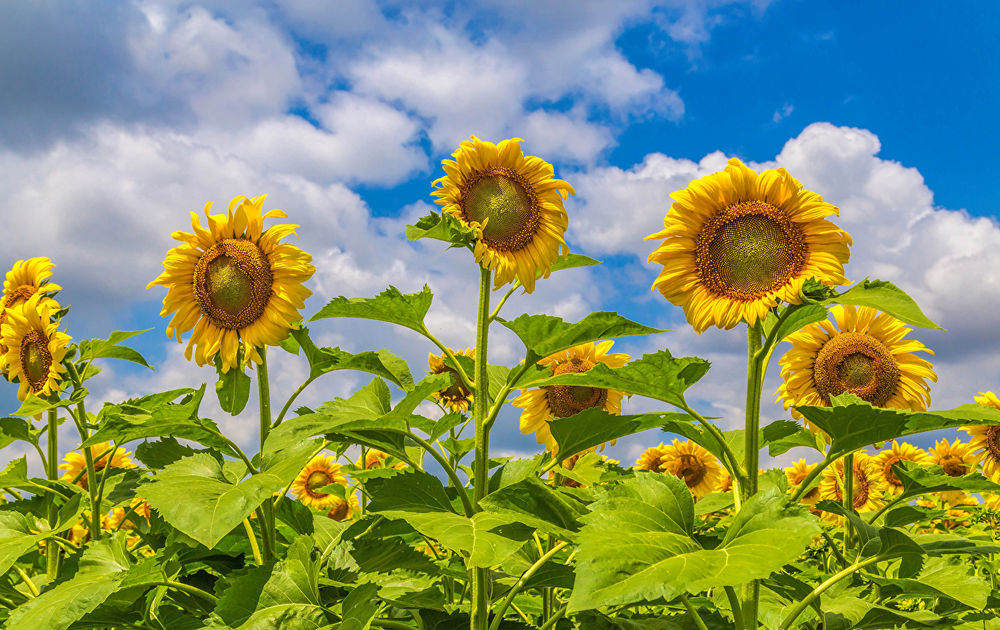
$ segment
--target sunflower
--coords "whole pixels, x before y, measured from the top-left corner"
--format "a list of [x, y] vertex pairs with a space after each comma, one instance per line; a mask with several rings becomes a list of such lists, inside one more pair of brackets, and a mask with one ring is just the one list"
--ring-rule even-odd
[[[136, 467], [130, 458], [132, 453], [123, 448], [114, 446], [110, 441], [93, 445], [88, 447], [94, 462], [95, 474], [100, 473], [107, 467], [122, 469], [130, 469]], [[87, 472], [85, 456], [81, 453], [69, 452], [65, 456], [58, 469], [66, 471], [59, 479], [78, 485], [83, 488], [87, 488]], [[148, 506], [145, 511], [148, 513]]]
[[[51, 270], [55, 266], [48, 257], [36, 257], [17, 261], [6, 275], [3, 285], [3, 294], [0, 298], [0, 331], [7, 317], [6, 310], [14, 306], [25, 303], [34, 295], [42, 294], [39, 303], [50, 304], [52, 313], [58, 311], [60, 306], [48, 295], [62, 290], [60, 286], [48, 281], [52, 274]], [[0, 332], [0, 354], [6, 353], [6, 346]]]
[[[596, 453], [596, 447], [592, 447], [586, 450], [567, 458], [561, 462], [561, 467], [566, 470], [572, 471], [583, 457], [592, 453], [594, 454], [598, 462], [603, 466], [620, 464], [619, 460], [612, 459], [605, 455]], [[564, 476], [561, 478], [561, 485], [566, 487], [575, 488], [587, 487], [586, 485], [574, 479]], [[553, 480], [560, 476], [555, 470], [549, 471], [549, 478]], [[593, 457], [588, 459], [593, 462]]]
[[800, 291], [810, 276], [827, 286], [847, 284], [842, 268], [849, 261], [851, 236], [824, 218], [840, 211], [813, 192], [802, 190], [802, 184], [781, 168], [756, 173], [734, 157], [724, 170], [692, 181], [686, 189], [672, 194], [674, 201], [664, 219], [664, 229], [645, 238], [664, 239], [647, 260], [664, 266], [653, 284], [668, 301], [683, 308], [687, 320], [699, 334], [712, 325], [728, 329], [743, 321], [753, 326], [781, 301], [793, 304], [801, 303]]
[[[446, 354], [436, 355], [429, 353], [428, 357], [429, 369], [432, 374], [450, 374], [452, 378], [452, 384], [444, 389], [430, 394], [445, 407], [450, 408], [453, 412], [468, 411], [473, 402], [473, 395], [461, 382], [455, 370], [444, 363]], [[456, 356], [475, 357], [475, 348], [453, 352]]]
[[[806, 463], [805, 459], [799, 459], [789, 468], [785, 468], [785, 473], [791, 490], [794, 491], [802, 483], [817, 464], [810, 464]], [[820, 497], [820, 491], [819, 486], [815, 486], [800, 497], [800, 502], [806, 505], [813, 505], [819, 501]]]
[[51, 320], [59, 306], [51, 299], [37, 293], [25, 302], [3, 310], [7, 318], [0, 330], [6, 349], [0, 357], [0, 368], [10, 380], [19, 382], [18, 399], [23, 401], [29, 394], [43, 396], [61, 391], [66, 368], [62, 364], [71, 336], [57, 330], [60, 322]]
[[930, 456], [922, 449], [907, 443], [900, 444], [894, 439], [889, 449], [883, 450], [873, 457], [874, 462], [880, 467], [884, 479], [891, 494], [901, 494], [903, 490], [903, 485], [893, 471], [891, 467], [901, 461], [909, 461], [918, 464], [929, 464], [931, 460]]
[[[959, 427], [971, 435], [970, 446], [981, 456], [982, 470], [986, 476], [995, 481], [1000, 481], [1000, 425], [983, 425], [968, 427]], [[1000, 399], [995, 392], [982, 392], [973, 399], [980, 405], [1000, 409]]]
[[[623, 392], [613, 389], [579, 386], [553, 385], [524, 391], [510, 404], [523, 410], [520, 419], [521, 434], [535, 433], [537, 443], [544, 444], [554, 456], [559, 448], [551, 434], [548, 420], [554, 418], [563, 418], [572, 416], [588, 408], [599, 407], [610, 413], [620, 414]], [[608, 353], [614, 342], [609, 340], [593, 344], [585, 343], [554, 354], [537, 362], [549, 368], [553, 376], [570, 373], [585, 373], [600, 362], [612, 368], [621, 367], [630, 360], [629, 355], [622, 353]]]
[[[887, 485], [882, 475], [880, 468], [870, 455], [857, 451], [854, 455], [853, 474], [853, 508], [860, 513], [877, 510], [885, 504], [884, 496], [888, 491]], [[840, 459], [824, 470], [819, 488], [819, 498], [843, 503], [844, 461]], [[841, 517], [828, 513], [824, 513], [824, 519], [839, 522]]]
[[640, 470], [657, 471], [661, 471], [661, 461], [666, 452], [666, 448], [662, 442], [658, 446], [650, 447], [643, 452], [638, 459], [634, 467]]
[[357, 496], [352, 494], [346, 500], [339, 497], [335, 497], [328, 512], [327, 517], [337, 521], [342, 521], [351, 519], [360, 508]]
[[728, 471], [723, 470], [721, 476], [714, 489], [715, 492], [728, 493], [732, 491], [732, 478]]
[[675, 438], [671, 445], [664, 447], [664, 453], [660, 460], [660, 470], [682, 479], [695, 497], [700, 498], [713, 491], [715, 487], [721, 479], [723, 469], [714, 456], [708, 451], [699, 445], [689, 440], [682, 442]]
[[974, 471], [980, 457], [974, 453], [974, 449], [971, 443], [964, 443], [957, 439], [950, 444], [946, 438], [935, 442], [935, 446], [929, 450], [932, 463], [941, 467], [947, 476], [960, 477]]
[[[911, 331], [898, 319], [869, 307], [861, 307], [837, 305], [830, 309], [836, 325], [827, 320], [806, 326], [786, 339], [793, 345], [779, 361], [784, 382], [777, 390], [777, 398], [786, 409], [793, 406], [830, 406], [830, 396], [850, 392], [878, 407], [916, 411], [925, 411], [931, 399], [926, 379], [936, 382], [937, 378], [930, 362], [913, 353], [920, 351], [934, 354], [919, 341], [904, 338]], [[801, 414], [793, 408], [791, 412], [794, 417], [801, 418]]]
[[208, 228], [203, 228], [197, 215], [191, 212], [191, 222], [194, 233], [174, 232], [171, 236], [184, 244], [169, 250], [164, 262], [165, 271], [147, 286], [161, 285], [168, 288], [160, 316], [174, 314], [167, 328], [167, 337], [174, 336], [181, 343], [181, 334], [193, 329], [184, 356], [190, 360], [195, 345], [194, 358], [198, 365], [209, 363], [219, 353], [223, 372], [237, 365], [240, 345], [245, 349], [244, 361], [262, 362], [257, 348], [276, 344], [286, 338], [292, 322], [300, 319], [298, 311], [312, 292], [303, 285], [314, 273], [310, 255], [297, 247], [280, 241], [293, 232], [297, 225], [281, 224], [262, 229], [264, 218], [286, 218], [281, 210], [262, 211], [265, 195], [250, 199], [240, 195], [231, 200], [227, 215], [211, 214], [212, 201], [204, 207]]
[[563, 236], [568, 226], [568, 218], [562, 200], [575, 192], [564, 180], [555, 179], [552, 165], [538, 157], [522, 155], [519, 138], [506, 139], [495, 145], [472, 136], [471, 141], [464, 141], [453, 155], [455, 159], [441, 161], [447, 175], [432, 182], [435, 203], [443, 205], [443, 211], [457, 217], [462, 224], [475, 229], [477, 237], [474, 248], [475, 261], [484, 267], [495, 271], [495, 289], [518, 279], [528, 293], [532, 293], [537, 275], [548, 278], [552, 263], [558, 258], [560, 244], [565, 254], [568, 250]]
[[335, 507], [342, 499], [336, 495], [319, 492], [319, 490], [335, 482], [347, 486], [347, 479], [340, 469], [340, 465], [334, 461], [333, 457], [321, 454], [313, 457], [310, 461], [302, 470], [291, 485], [291, 491], [304, 505], [318, 509], [325, 510]]
[[[357, 468], [366, 470], [376, 468], [387, 468], [386, 461], [391, 456], [387, 453], [376, 449], [368, 449], [365, 454], [363, 466], [360, 454], [355, 463]], [[396, 462], [387, 467], [399, 470], [407, 467], [404, 462]]]
[[984, 493], [986, 492], [982, 493], [984, 501], [984, 508], [994, 511], [1000, 511], [1000, 494]]

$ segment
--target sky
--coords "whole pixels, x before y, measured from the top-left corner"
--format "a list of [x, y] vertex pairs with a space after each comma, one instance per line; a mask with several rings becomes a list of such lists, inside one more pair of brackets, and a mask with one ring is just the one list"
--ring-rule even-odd
[[[617, 341], [614, 349], [637, 357], [660, 349], [710, 359], [713, 368], [689, 393], [691, 403], [726, 429], [742, 427], [746, 350], [742, 329], [694, 334], [679, 310], [649, 288], [659, 269], [644, 262], [655, 245], [642, 237], [660, 229], [672, 192], [723, 167], [735, 155], [755, 169], [782, 167], [840, 209], [838, 223], [855, 238], [847, 278], [883, 278], [903, 287], [944, 330], [911, 332], [936, 353], [932, 408], [952, 408], [1000, 385], [1000, 231], [992, 138], [999, 136], [996, 42], [1000, 8], [986, 3], [959, 3], [943, 13], [937, 3], [844, 3], [789, 0], [633, 0], [565, 3], [542, 0], [428, 3], [345, 0], [37, 2], [0, 4], [0, 224], [4, 225], [0, 268], [34, 255], [53, 258], [61, 302], [73, 306], [63, 325], [74, 340], [107, 336], [111, 330], [153, 329], [133, 341], [157, 370], [110, 363], [91, 383], [91, 405], [214, 380], [214, 371], [183, 360], [183, 346], [168, 339], [159, 313], [165, 289], [145, 287], [159, 273], [174, 230], [189, 230], [189, 212], [240, 195], [269, 194], [265, 207], [286, 210], [316, 267], [305, 317], [337, 295], [371, 297], [391, 284], [411, 293], [428, 283], [436, 297], [426, 322], [452, 348], [473, 346], [478, 274], [470, 255], [434, 242], [407, 242], [403, 227], [433, 207], [430, 182], [444, 174], [439, 164], [472, 135], [491, 141], [520, 136], [525, 153], [545, 158], [577, 191], [567, 202], [569, 249], [604, 261], [599, 267], [561, 272], [505, 305], [504, 316], [544, 312], [575, 321], [594, 310], [612, 310], [670, 333]], [[414, 333], [375, 322], [325, 320], [310, 326], [315, 340], [353, 352], [385, 348], [405, 358], [418, 379], [434, 346]], [[493, 454], [526, 456], [538, 450], [532, 437], [518, 434], [518, 409], [506, 410], [493, 431]], [[272, 399], [282, 403], [307, 374], [303, 358], [271, 351]], [[248, 449], [256, 440], [255, 400], [236, 418], [222, 412], [210, 395], [201, 409]], [[298, 400], [307, 406], [352, 393], [369, 377], [339, 371], [318, 381]], [[606, 452], [629, 466], [644, 449], [672, 437], [654, 430], [621, 440]], [[502, 329], [493, 329], [489, 361], [511, 365], [522, 358], [518, 340]], [[780, 381], [776, 359], [764, 384], [763, 423], [789, 417], [772, 399]], [[625, 414], [664, 408], [636, 397], [623, 403]], [[15, 385], [0, 388], [0, 402], [13, 412]], [[782, 465], [808, 454], [794, 450], [776, 460]], [[10, 446], [0, 461], [23, 453]], [[927, 447], [934, 435], [913, 440]]]

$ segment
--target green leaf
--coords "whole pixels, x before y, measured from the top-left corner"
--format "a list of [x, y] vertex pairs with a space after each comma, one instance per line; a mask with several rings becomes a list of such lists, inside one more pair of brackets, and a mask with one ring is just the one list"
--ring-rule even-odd
[[406, 225], [406, 236], [408, 240], [416, 240], [424, 238], [430, 238], [451, 243], [451, 247], [469, 245], [475, 241], [476, 235], [474, 230], [466, 226], [456, 217], [449, 213], [431, 211], [428, 215], [419, 218], [415, 225]]
[[88, 392], [87, 388], [80, 388], [73, 391], [69, 397], [61, 400], [58, 394], [42, 397], [34, 395], [28, 395], [19, 408], [11, 415], [25, 417], [33, 417], [49, 410], [60, 408], [68, 408], [73, 406], [84, 400]]
[[240, 365], [231, 369], [223, 374], [221, 358], [217, 355], [214, 361], [218, 378], [215, 388], [221, 408], [235, 416], [242, 412], [248, 402], [251, 385], [251, 378]]
[[899, 593], [908, 597], [923, 595], [934, 597], [947, 597], [973, 609], [979, 610], [985, 608], [992, 588], [981, 576], [969, 573], [966, 566], [962, 564], [954, 564], [943, 558], [928, 558], [918, 577], [914, 579], [895, 579], [871, 575], [870, 579], [883, 587], [895, 587]]
[[19, 487], [29, 483], [27, 476], [28, 473], [26, 455], [9, 462], [0, 473], [0, 488]]
[[435, 476], [420, 470], [408, 470], [403, 473], [386, 478], [369, 479], [366, 490], [371, 495], [370, 510], [376, 512], [387, 510], [401, 510], [411, 512], [445, 512], [454, 511], [451, 502], [440, 480]]
[[764, 322], [764, 333], [766, 337], [773, 338], [772, 347], [780, 342], [790, 335], [798, 331], [807, 325], [827, 319], [828, 313], [825, 307], [819, 304], [788, 305], [782, 313], [789, 313], [783, 322], [770, 311]]
[[568, 323], [558, 317], [546, 315], [522, 315], [511, 321], [496, 319], [517, 335], [529, 351], [528, 359], [529, 363], [579, 344], [613, 338], [661, 333], [666, 331], [645, 326], [632, 321], [613, 312], [604, 311], [591, 313], [577, 323]]
[[437, 567], [428, 556], [408, 545], [398, 538], [361, 538], [353, 542], [354, 549], [350, 552], [362, 572], [371, 573], [386, 573], [399, 569], [431, 574], [435, 574], [439, 572]]
[[75, 495], [60, 509], [57, 527], [50, 529], [46, 523], [42, 532], [38, 532], [39, 525], [34, 522], [34, 517], [16, 512], [8, 511], [0, 511], [0, 575], [5, 574], [21, 556], [34, 548], [38, 542], [50, 537], [74, 524], [82, 510], [82, 495]]
[[574, 253], [570, 253], [563, 256], [558, 257], [554, 263], [550, 266], [550, 272], [554, 272], [568, 269], [600, 265], [601, 261], [596, 260], [584, 255]]
[[710, 364], [703, 359], [695, 357], [674, 358], [668, 350], [662, 350], [652, 354], [647, 354], [619, 368], [611, 368], [602, 363], [598, 363], [584, 373], [568, 373], [549, 377], [536, 381], [519, 382], [520, 387], [543, 387], [553, 385], [564, 385], [602, 388], [619, 390], [629, 394], [637, 394], [665, 402], [682, 408], [685, 404], [683, 393], [709, 370]]
[[669, 412], [622, 416], [609, 413], [597, 407], [587, 409], [573, 416], [565, 418], [555, 418], [549, 422], [551, 433], [558, 445], [560, 458], [564, 459], [592, 447], [629, 435], [653, 428], [658, 428], [672, 420], [684, 421], [691, 418], [686, 414]]
[[379, 600], [376, 596], [380, 588], [375, 584], [368, 583], [357, 586], [347, 595], [342, 604], [342, 621], [336, 630], [368, 630], [377, 612], [379, 605]]
[[760, 447], [767, 446], [769, 456], [774, 457], [783, 454], [792, 448], [804, 446], [824, 453], [823, 442], [817, 440], [817, 436], [797, 422], [790, 420], [779, 420], [770, 423], [762, 429]]
[[159, 469], [182, 458], [195, 454], [195, 449], [181, 444], [173, 437], [165, 437], [153, 442], [146, 441], [138, 444], [135, 449], [135, 457], [149, 469]]
[[366, 372], [393, 382], [405, 391], [412, 390], [414, 382], [406, 361], [386, 350], [370, 351], [354, 354], [335, 348], [318, 348], [310, 338], [308, 327], [292, 328], [291, 335], [303, 351], [310, 365], [310, 379], [314, 379], [326, 373], [338, 370], [353, 370]]
[[718, 586], [736, 586], [754, 579], [764, 578], [799, 556], [819, 531], [814, 518], [802, 506], [788, 506], [786, 497], [774, 491], [759, 493], [746, 502], [733, 520], [723, 541], [715, 549], [706, 549], [693, 538], [694, 507], [690, 492], [681, 480], [671, 475], [641, 473], [616, 485], [604, 488], [584, 520], [585, 524], [579, 535], [576, 582], [569, 601], [569, 611], [578, 611], [603, 606], [674, 598], [683, 593], [695, 593]]
[[495, 491], [480, 500], [480, 506], [492, 513], [507, 516], [514, 520], [536, 528], [564, 539], [574, 540], [581, 525], [579, 519], [586, 511], [585, 507], [577, 501], [564, 495], [545, 484], [536, 477], [529, 477]]
[[3, 448], [15, 441], [23, 441], [28, 443], [37, 445], [38, 441], [37, 435], [30, 422], [21, 418], [11, 417], [2, 417], [0, 420], [0, 448]]
[[964, 476], [954, 477], [947, 475], [940, 466], [918, 466], [909, 461], [905, 463], [901, 461], [893, 466], [893, 471], [903, 485], [903, 496], [910, 497], [935, 492], [941, 492], [961, 490], [970, 493], [988, 492], [995, 493], [1000, 492], [1000, 485], [988, 479], [978, 472], [972, 472]]
[[107, 340], [101, 339], [84, 340], [80, 342], [80, 363], [100, 358], [111, 358], [124, 360], [139, 364], [150, 369], [154, 369], [139, 352], [129, 347], [120, 345], [122, 341], [153, 329], [146, 329], [134, 331], [113, 331]]
[[345, 317], [378, 320], [400, 325], [422, 333], [424, 329], [423, 320], [431, 304], [433, 296], [429, 288], [426, 284], [421, 292], [403, 295], [396, 287], [392, 286], [373, 298], [347, 298], [343, 296], [334, 298], [308, 321], [314, 321], [326, 318]]
[[914, 300], [899, 288], [890, 282], [879, 280], [870, 280], [866, 279], [853, 286], [843, 293], [825, 302], [872, 307], [889, 314], [906, 323], [917, 327], [943, 329], [931, 320], [925, 316]]

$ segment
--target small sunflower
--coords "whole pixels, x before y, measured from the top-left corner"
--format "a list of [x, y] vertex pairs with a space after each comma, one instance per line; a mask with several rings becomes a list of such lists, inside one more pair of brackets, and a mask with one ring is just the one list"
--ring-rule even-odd
[[664, 447], [664, 453], [660, 460], [660, 470], [682, 479], [695, 497], [700, 498], [713, 491], [715, 487], [721, 479], [723, 470], [716, 458], [708, 451], [699, 445], [689, 440], [682, 442], [675, 438], [671, 445]]
[[508, 284], [516, 277], [528, 293], [532, 293], [538, 273], [547, 278], [552, 264], [558, 258], [560, 245], [567, 252], [564, 235], [568, 225], [568, 217], [562, 201], [575, 191], [566, 181], [555, 179], [552, 165], [538, 157], [522, 155], [519, 138], [506, 139], [495, 145], [472, 136], [471, 141], [464, 141], [453, 155], [455, 159], [441, 161], [447, 175], [434, 181], [432, 194], [444, 210], [478, 232], [474, 252], [476, 263], [495, 271], [495, 288]]
[[722, 475], [714, 488], [714, 492], [727, 493], [732, 492], [732, 478], [728, 471], [722, 470]]
[[407, 467], [404, 462], [395, 462], [388, 466], [386, 464], [387, 460], [391, 457], [388, 453], [375, 449], [368, 449], [365, 454], [363, 466], [360, 454], [355, 464], [358, 468], [366, 470], [370, 469], [387, 467], [399, 470]]
[[[50, 304], [52, 313], [58, 311], [60, 306], [48, 295], [60, 291], [62, 287], [48, 281], [52, 274], [51, 270], [55, 266], [48, 257], [36, 257], [17, 261], [6, 275], [3, 285], [3, 294], [0, 298], [0, 331], [7, 317], [6, 313], [7, 309], [26, 302], [34, 295], [41, 294], [40, 304]], [[0, 332], [0, 354], [6, 353], [6, 346]]]
[[336, 521], [342, 521], [351, 519], [360, 508], [357, 496], [352, 494], [346, 500], [339, 497], [335, 497], [326, 516]]
[[[779, 361], [784, 382], [777, 390], [777, 398], [786, 409], [795, 406], [830, 406], [830, 396], [851, 392], [877, 407], [917, 411], [925, 411], [930, 401], [930, 387], [925, 380], [937, 381], [937, 377], [930, 362], [916, 355], [918, 351], [934, 354], [919, 341], [905, 338], [910, 329], [897, 319], [872, 308], [837, 305], [830, 309], [836, 325], [827, 320], [808, 325], [786, 339], [793, 345]], [[791, 411], [793, 417], [802, 418], [794, 407]]]
[[[810, 464], [806, 463], [805, 459], [799, 459], [789, 468], [784, 469], [791, 491], [795, 491], [817, 464]], [[820, 490], [819, 486], [815, 486], [800, 497], [800, 502], [806, 505], [813, 505], [819, 501], [820, 497]]]
[[891, 467], [901, 461], [909, 461], [918, 464], [931, 464], [931, 458], [924, 450], [907, 443], [900, 444], [894, 439], [891, 447], [878, 453], [873, 458], [874, 462], [880, 467], [885, 481], [891, 494], [901, 494], [903, 490], [903, 485], [893, 471]]
[[[982, 468], [984, 475], [995, 481], [1000, 481], [1000, 425], [981, 425], [983, 426], [959, 427], [971, 435], [970, 445], [981, 457]], [[982, 392], [973, 399], [980, 405], [1000, 409], [1000, 399], [995, 392]]]
[[66, 369], [62, 364], [71, 336], [58, 331], [59, 321], [51, 321], [59, 306], [51, 299], [37, 293], [26, 301], [4, 310], [6, 319], [0, 330], [6, 349], [0, 357], [0, 368], [10, 380], [19, 382], [18, 399], [23, 401], [29, 394], [44, 396], [60, 391], [63, 387], [63, 379]]
[[724, 170], [692, 181], [686, 189], [672, 193], [674, 201], [664, 219], [664, 229], [645, 238], [664, 239], [647, 260], [664, 266], [652, 286], [674, 305], [682, 307], [688, 321], [699, 334], [714, 325], [728, 330], [744, 320], [752, 326], [780, 301], [793, 304], [801, 303], [800, 291], [810, 276], [827, 286], [846, 285], [843, 269], [850, 256], [851, 237], [824, 217], [839, 214], [839, 209], [823, 201], [820, 195], [803, 189], [801, 183], [781, 168], [756, 173], [734, 157]]
[[650, 447], [643, 452], [638, 459], [634, 467], [640, 470], [657, 471], [661, 471], [661, 461], [666, 452], [666, 448], [662, 442], [658, 446]]
[[[95, 475], [101, 473], [105, 468], [130, 469], [136, 467], [131, 458], [131, 452], [119, 447], [117, 448], [109, 441], [93, 445], [88, 447], [94, 462]], [[87, 488], [87, 472], [85, 456], [81, 453], [70, 452], [65, 455], [59, 469], [65, 472], [59, 479], [78, 485], [83, 488]]]
[[964, 443], [957, 439], [950, 443], [946, 438], [935, 442], [935, 446], [929, 450], [932, 463], [941, 467], [947, 476], [958, 477], [963, 476], [975, 470], [976, 465], [980, 458], [974, 451], [972, 444]]
[[[561, 467], [566, 470], [573, 471], [580, 459], [593, 452], [598, 461], [603, 465], [616, 465], [620, 463], [619, 460], [612, 459], [605, 455], [596, 453], [596, 446], [562, 460]], [[563, 477], [561, 481], [561, 485], [566, 487], [575, 488], [587, 487], [583, 483], [568, 477]], [[553, 470], [549, 472], [549, 478], [554, 481], [559, 475]]]
[[[473, 395], [461, 382], [455, 370], [445, 364], [446, 354], [436, 355], [429, 353], [428, 357], [429, 369], [432, 374], [450, 374], [452, 378], [452, 384], [444, 389], [430, 394], [445, 407], [450, 408], [453, 412], [468, 411], [473, 403]], [[464, 356], [475, 359], [475, 348], [468, 349], [452, 352], [457, 356]]]
[[[553, 385], [524, 391], [510, 404], [523, 409], [520, 419], [521, 434], [535, 433], [537, 443], [542, 444], [553, 454], [557, 453], [558, 447], [551, 433], [548, 421], [553, 418], [563, 418], [572, 416], [589, 408], [598, 407], [610, 413], [620, 414], [623, 392], [612, 389], [578, 386]], [[609, 340], [593, 344], [582, 344], [554, 354], [540, 360], [537, 364], [549, 367], [553, 376], [569, 373], [585, 373], [600, 362], [612, 368], [622, 367], [630, 360], [629, 355], [622, 353], [608, 353], [614, 342]]]
[[[870, 455], [858, 451], [854, 454], [853, 477], [853, 508], [860, 513], [874, 511], [885, 505], [885, 495], [888, 489], [879, 467]], [[844, 460], [840, 459], [824, 470], [819, 488], [819, 498], [843, 503], [844, 466]], [[841, 517], [824, 512], [825, 518], [839, 522]]]
[[340, 465], [334, 461], [333, 457], [321, 454], [314, 457], [302, 470], [291, 485], [291, 491], [304, 505], [322, 510], [329, 510], [344, 500], [335, 495], [318, 491], [326, 486], [337, 483], [347, 486], [347, 479], [340, 469]]
[[203, 228], [196, 213], [191, 213], [192, 233], [177, 231], [171, 236], [184, 244], [169, 250], [164, 262], [165, 271], [146, 287], [161, 285], [168, 288], [161, 316], [174, 314], [167, 328], [168, 337], [175, 336], [179, 343], [183, 333], [193, 329], [184, 356], [190, 360], [195, 346], [194, 358], [198, 365], [209, 364], [218, 353], [224, 373], [236, 365], [239, 346], [245, 347], [245, 361], [262, 362], [257, 348], [276, 344], [284, 339], [311, 291], [303, 285], [315, 272], [310, 255], [294, 245], [279, 242], [294, 231], [296, 225], [282, 224], [263, 229], [264, 218], [286, 218], [281, 210], [262, 211], [265, 195], [251, 199], [240, 195], [231, 200], [227, 214], [210, 214], [212, 202], [207, 203], [204, 210], [209, 227]]

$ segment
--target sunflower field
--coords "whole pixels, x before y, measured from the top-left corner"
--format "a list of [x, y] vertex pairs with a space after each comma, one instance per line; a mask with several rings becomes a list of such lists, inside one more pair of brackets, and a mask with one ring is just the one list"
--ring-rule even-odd
[[[438, 239], [458, 263], [480, 268], [476, 336], [463, 348], [449, 348], [425, 325], [433, 288], [406, 294], [391, 286], [374, 297], [336, 297], [314, 313], [303, 313], [314, 269], [310, 254], [288, 241], [297, 227], [259, 197], [236, 196], [224, 212], [191, 213], [191, 232], [178, 231], [150, 288], [162, 287], [166, 335], [184, 344], [186, 359], [217, 368], [214, 392], [204, 383], [97, 406], [88, 399], [87, 382], [110, 360], [150, 365], [127, 341], [142, 331], [115, 331], [106, 339], [72, 340], [66, 333], [51, 261], [43, 256], [16, 262], [5, 277], [0, 315], [0, 368], [22, 405], [0, 420], [0, 447], [29, 444], [28, 456], [5, 458], [0, 477], [0, 621], [11, 630], [111, 629], [570, 630], [1000, 628], [1000, 400], [996, 392], [970, 392], [968, 405], [931, 411], [932, 351], [911, 335], [913, 328], [938, 328], [908, 295], [886, 279], [847, 282], [852, 237], [834, 223], [838, 210], [781, 168], [756, 172], [738, 160], [673, 194], [661, 231], [649, 235], [655, 290], [684, 313], [693, 330], [746, 328], [747, 373], [744, 427], [726, 431], [687, 401], [686, 393], [711, 369], [707, 361], [662, 350], [636, 358], [614, 350], [615, 339], [665, 332], [603, 310], [572, 323], [551, 315], [504, 313], [508, 298], [568, 269], [598, 262], [568, 251], [564, 236], [571, 219], [562, 204], [575, 190], [542, 158], [524, 155], [518, 138], [492, 143], [474, 137], [460, 146], [430, 187], [439, 208], [406, 227], [409, 239]], [[307, 326], [336, 326], [341, 317], [373, 320], [423, 337], [434, 350], [419, 370], [385, 348], [355, 353], [316, 345]], [[256, 386], [260, 424], [251, 453], [199, 411], [207, 395], [232, 415], [242, 412]], [[491, 457], [490, 436], [508, 403], [520, 414], [520, 432], [534, 436], [539, 452], [531, 458]], [[351, 395], [306, 408], [296, 397], [332, 371], [362, 371], [370, 381]], [[307, 377], [287, 400], [271, 400], [267, 355], [288, 352], [308, 367]], [[776, 360], [782, 383], [776, 394], [790, 417], [760, 426], [763, 385], [774, 352], [783, 341], [791, 347]], [[601, 453], [618, 439], [653, 429], [664, 433], [634, 462], [616, 461]], [[500, 326], [523, 342], [523, 359], [513, 366], [489, 363], [489, 332]], [[966, 432], [924, 451], [906, 439], [942, 428]], [[797, 446], [812, 454], [783, 469], [761, 466], [761, 451], [774, 458]], [[650, 398], [657, 411], [623, 415], [624, 397]], [[60, 445], [57, 428], [75, 426], [80, 440]]]

